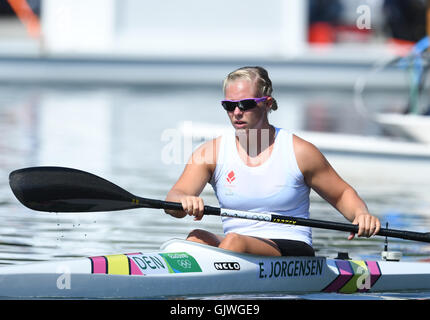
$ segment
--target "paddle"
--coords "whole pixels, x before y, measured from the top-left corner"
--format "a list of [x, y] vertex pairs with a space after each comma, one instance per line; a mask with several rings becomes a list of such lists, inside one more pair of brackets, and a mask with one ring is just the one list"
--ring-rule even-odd
[[[12, 171], [9, 177], [10, 186], [17, 199], [25, 206], [33, 210], [49, 212], [87, 212], [110, 211], [140, 208], [182, 210], [182, 205], [179, 203], [138, 197], [125, 190], [109, 181], [87, 172], [71, 168], [57, 167], [32, 167]], [[358, 226], [351, 224], [284, 216], [272, 213], [262, 213], [218, 208], [205, 205], [204, 211], [205, 215], [214, 215], [264, 221], [284, 224], [304, 226], [349, 232], [358, 233]], [[381, 228], [377, 235], [426, 242], [430, 242], [430, 233], [423, 233], [385, 228]]]

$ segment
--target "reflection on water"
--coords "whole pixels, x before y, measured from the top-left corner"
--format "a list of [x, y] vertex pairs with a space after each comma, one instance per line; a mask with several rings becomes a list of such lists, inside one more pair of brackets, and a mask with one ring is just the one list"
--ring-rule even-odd
[[[139, 196], [162, 199], [180, 174], [190, 151], [185, 140], [178, 139], [182, 151], [180, 163], [166, 163], [161, 157], [168, 141], [161, 139], [166, 129], [174, 130], [185, 121], [226, 124], [228, 120], [219, 103], [221, 97], [221, 88], [153, 87], [125, 88], [55, 88], [2, 86], [0, 90], [0, 190], [0, 263], [5, 264], [132, 251], [156, 250], [165, 241], [174, 237], [184, 238], [191, 229], [199, 227], [222, 233], [218, 217], [207, 217], [201, 222], [195, 222], [191, 219], [176, 219], [166, 215], [161, 210], [143, 209], [118, 212], [83, 214], [50, 214], [34, 212], [21, 206], [14, 197], [8, 186], [8, 175], [10, 171], [27, 166], [56, 165], [78, 168], [102, 176]], [[354, 158], [346, 156], [326, 155], [339, 173], [358, 190], [370, 208], [383, 222], [390, 221], [390, 227], [420, 231], [430, 230], [429, 164], [424, 161]], [[379, 128], [358, 116], [353, 107], [351, 92], [318, 93], [280, 91], [275, 95], [281, 108], [269, 116], [275, 125], [290, 129], [372, 134], [380, 134]], [[347, 241], [347, 234], [323, 230], [314, 230], [314, 245], [319, 255], [335, 256], [338, 251], [349, 251], [351, 256], [378, 256], [383, 247], [383, 238], [362, 239]], [[316, 219], [345, 221], [327, 204], [312, 192], [311, 216]], [[430, 245], [391, 239], [390, 248], [403, 251], [406, 256], [429, 256]], [[403, 97], [394, 95], [386, 96], [381, 93], [374, 108], [385, 108]], [[217, 201], [209, 187], [202, 193], [207, 204], [217, 206]]]

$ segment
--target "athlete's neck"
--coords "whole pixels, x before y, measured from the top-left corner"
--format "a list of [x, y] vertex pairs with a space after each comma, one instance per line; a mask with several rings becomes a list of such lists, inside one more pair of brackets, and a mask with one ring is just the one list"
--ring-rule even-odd
[[236, 143], [239, 148], [247, 154], [247, 156], [252, 158], [257, 157], [263, 153], [266, 152], [270, 153], [270, 147], [274, 144], [276, 133], [276, 129], [272, 125], [268, 125], [267, 127], [255, 129], [242, 129], [236, 130]]

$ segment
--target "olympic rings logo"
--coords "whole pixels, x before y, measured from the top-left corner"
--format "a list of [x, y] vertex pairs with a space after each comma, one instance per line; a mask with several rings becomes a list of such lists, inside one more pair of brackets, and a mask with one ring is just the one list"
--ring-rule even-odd
[[190, 260], [186, 259], [179, 259], [181, 260], [177, 260], [177, 264], [181, 266], [182, 268], [186, 269], [190, 269], [192, 266], [192, 264]]

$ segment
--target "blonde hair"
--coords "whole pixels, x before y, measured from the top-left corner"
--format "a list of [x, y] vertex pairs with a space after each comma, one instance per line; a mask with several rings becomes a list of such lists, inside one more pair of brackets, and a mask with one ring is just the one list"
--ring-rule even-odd
[[277, 110], [278, 106], [276, 100], [272, 96], [273, 89], [271, 80], [269, 78], [267, 70], [262, 67], [258, 66], [250, 67], [252, 66], [245, 66], [233, 71], [227, 75], [223, 82], [223, 89], [224, 95], [227, 86], [229, 83], [239, 79], [245, 79], [255, 83], [257, 92], [255, 93], [261, 97], [268, 96], [272, 97], [273, 104], [272, 102], [271, 110]]

